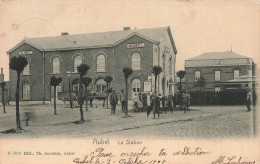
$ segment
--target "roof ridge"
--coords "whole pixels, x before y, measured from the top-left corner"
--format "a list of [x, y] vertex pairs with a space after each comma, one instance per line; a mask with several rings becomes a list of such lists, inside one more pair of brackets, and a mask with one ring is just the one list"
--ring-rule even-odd
[[162, 27], [156, 27], [148, 28], [136, 29], [124, 30], [108, 31], [97, 32], [81, 33], [76, 34], [62, 35], [64, 36], [60, 35], [51, 36], [41, 37], [37, 37], [27, 38], [29, 37], [24, 38], [24, 40], [37, 39], [47, 38], [62, 37], [76, 36], [80, 35], [95, 34], [109, 33], [114, 32], [119, 32], [130, 31], [134, 31], [132, 32], [137, 31], [145, 30], [158, 29], [164, 29], [162, 28], [167, 29], [168, 27], [169, 26], [164, 26]]

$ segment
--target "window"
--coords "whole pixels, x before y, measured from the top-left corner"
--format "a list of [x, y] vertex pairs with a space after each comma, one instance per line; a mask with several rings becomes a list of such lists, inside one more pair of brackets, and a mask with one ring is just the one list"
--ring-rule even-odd
[[170, 57], [169, 62], [169, 74], [172, 74], [172, 57]]
[[220, 92], [221, 88], [219, 87], [215, 87], [215, 92]]
[[28, 64], [27, 65], [24, 69], [22, 73], [24, 75], [29, 75], [30, 73], [30, 62], [27, 58]]
[[104, 79], [98, 79], [96, 82], [96, 92], [102, 93], [106, 91], [106, 81], [105, 83]]
[[23, 95], [22, 93], [23, 100], [24, 99], [30, 99], [30, 84], [28, 82], [24, 82], [22, 86]]
[[165, 56], [167, 55], [163, 54], [162, 59], [163, 57], [163, 69], [162, 67], [163, 71], [165, 71], [165, 65], [166, 57]]
[[97, 60], [97, 72], [104, 72], [105, 70], [105, 56], [103, 55], [98, 55]]
[[[75, 91], [79, 91], [79, 88], [80, 84], [79, 86], [80, 80], [81, 79], [77, 78], [76, 79], [72, 81], [72, 90]], [[82, 85], [83, 88], [81, 89], [85, 90], [85, 85]]]
[[195, 81], [198, 81], [200, 78], [200, 73], [201, 72], [197, 71], [195, 73]]
[[135, 53], [133, 54], [132, 55], [132, 69], [135, 70], [140, 70], [140, 54], [139, 53]]
[[239, 70], [234, 70], [234, 79], [240, 78], [239, 77]]
[[215, 71], [215, 81], [220, 81], [220, 71]]
[[82, 57], [80, 56], [76, 56], [74, 59], [74, 72], [77, 72], [77, 66], [79, 66], [82, 62]]
[[52, 63], [53, 69], [53, 73], [57, 73], [55, 74], [60, 73], [60, 59], [58, 57], [54, 57], [56, 58], [53, 58], [52, 62], [54, 63]]

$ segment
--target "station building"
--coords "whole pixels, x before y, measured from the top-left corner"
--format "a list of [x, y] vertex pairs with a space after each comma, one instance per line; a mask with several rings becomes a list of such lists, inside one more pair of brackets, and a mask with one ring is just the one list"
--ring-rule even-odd
[[217, 92], [223, 90], [240, 90], [251, 89], [255, 87], [255, 68], [256, 66], [252, 58], [247, 57], [236, 53], [231, 51], [226, 51], [224, 52], [212, 52], [204, 53], [196, 57], [185, 60], [185, 69], [186, 73], [185, 78], [185, 83], [186, 87], [189, 91], [200, 90], [200, 88], [195, 86], [196, 81], [198, 81], [202, 76], [206, 79], [206, 83], [205, 90], [209, 91], [213, 91]]
[[[128, 27], [120, 31], [103, 32], [72, 35], [68, 33], [62, 33], [61, 36], [34, 38], [25, 38], [11, 49], [7, 52], [10, 58], [14, 56], [25, 56], [29, 63], [21, 75], [20, 96], [21, 101], [51, 101], [52, 97], [52, 88], [49, 83], [51, 76], [62, 77], [63, 81], [57, 88], [57, 92], [62, 91], [68, 91], [70, 81], [73, 90], [79, 89], [79, 75], [77, 72], [77, 66], [84, 63], [91, 67], [86, 76], [93, 78], [89, 89], [98, 93], [106, 92], [106, 85], [104, 78], [107, 75], [112, 76], [113, 80], [109, 86], [114, 88], [118, 94], [121, 89], [125, 89], [125, 82], [124, 75], [122, 71], [124, 67], [131, 67], [134, 71], [128, 81], [129, 95], [130, 100], [133, 94], [141, 92], [149, 92], [153, 90], [155, 81], [151, 71], [153, 66], [158, 65], [163, 68], [163, 72], [159, 76], [158, 85], [158, 92], [163, 93], [167, 95], [169, 91], [174, 93], [174, 82], [175, 66], [177, 50], [173, 38], [170, 27], [166, 27], [143, 29], [136, 29], [132, 30]], [[15, 101], [16, 75], [15, 71], [9, 69], [9, 81], [10, 79], [9, 89], [10, 101]], [[71, 72], [71, 78], [68, 78], [68, 72]]]

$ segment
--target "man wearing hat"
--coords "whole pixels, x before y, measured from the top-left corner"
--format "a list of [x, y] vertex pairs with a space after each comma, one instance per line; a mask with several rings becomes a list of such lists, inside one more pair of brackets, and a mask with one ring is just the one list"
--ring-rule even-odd
[[117, 96], [115, 92], [115, 89], [112, 89], [112, 92], [110, 96], [111, 111], [111, 114], [115, 114], [116, 106], [118, 102], [118, 100]]

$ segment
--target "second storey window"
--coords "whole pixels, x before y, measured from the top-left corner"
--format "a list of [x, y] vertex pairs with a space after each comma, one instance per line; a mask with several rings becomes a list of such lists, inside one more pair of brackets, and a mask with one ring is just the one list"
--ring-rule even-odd
[[240, 78], [239, 77], [239, 70], [234, 70], [234, 79]]
[[30, 62], [27, 58], [28, 64], [27, 65], [24, 69], [22, 73], [24, 75], [29, 75], [30, 73]]
[[195, 81], [198, 81], [200, 78], [200, 71], [196, 71], [195, 74]]
[[105, 72], [105, 56], [103, 55], [98, 55], [97, 60], [97, 72]]
[[220, 71], [215, 71], [215, 81], [220, 81]]
[[166, 55], [164, 53], [162, 59], [163, 57], [163, 71], [166, 71], [165, 68], [166, 63], [165, 65], [166, 58]]
[[169, 74], [172, 74], [172, 57], [170, 57], [169, 60]]
[[74, 59], [74, 72], [77, 72], [77, 66], [79, 66], [82, 62], [82, 57], [80, 56], [76, 56]]
[[60, 59], [57, 57], [55, 57], [54, 59], [53, 57], [52, 66], [53, 71], [51, 72], [58, 74], [56, 73], [60, 73]]
[[132, 55], [132, 69], [135, 70], [140, 70], [140, 54], [139, 53], [135, 53], [133, 54]]

